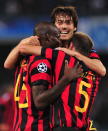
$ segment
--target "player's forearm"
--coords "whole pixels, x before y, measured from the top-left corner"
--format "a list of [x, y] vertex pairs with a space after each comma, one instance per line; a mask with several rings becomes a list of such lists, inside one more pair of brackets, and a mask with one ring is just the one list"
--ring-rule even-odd
[[56, 85], [52, 88], [47, 90], [47, 91], [44, 92], [39, 95], [38, 96], [37, 98], [36, 96], [35, 103], [36, 107], [39, 109], [44, 109], [45, 108], [56, 100], [60, 95], [66, 87], [66, 86], [69, 82], [69, 81], [64, 75], [61, 80], [58, 81], [57, 85]]
[[19, 56], [19, 51], [17, 45], [9, 54], [6, 59], [4, 63], [4, 68], [10, 69], [14, 68], [16, 63]]
[[99, 75], [104, 76], [105, 76], [106, 72], [106, 69], [100, 60], [96, 59], [92, 59], [85, 56], [79, 53], [76, 53], [75, 56], [76, 58], [82, 61], [83, 61], [84, 64], [90, 69], [98, 73]]
[[83, 55], [78, 52], [70, 50], [65, 48], [59, 48], [61, 47], [57, 48], [58, 49], [63, 51], [69, 55], [71, 56], [75, 56], [78, 60], [84, 61], [82, 62], [90, 69], [98, 73], [99, 75], [104, 76], [105, 76], [106, 72], [106, 69], [100, 60], [94, 59], [92, 59]]
[[21, 54], [25, 54], [36, 55], [41, 55], [41, 48], [43, 47], [39, 46], [27, 45], [21, 45], [19, 49]]

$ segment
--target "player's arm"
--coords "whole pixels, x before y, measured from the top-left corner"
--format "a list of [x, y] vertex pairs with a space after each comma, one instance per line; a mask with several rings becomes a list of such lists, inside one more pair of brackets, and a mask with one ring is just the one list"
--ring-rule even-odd
[[14, 68], [18, 59], [20, 54], [33, 54], [33, 51], [38, 53], [39, 52], [40, 54], [41, 50], [41, 47], [39, 46], [37, 46], [38, 50], [37, 48], [37, 52], [34, 47], [37, 45], [40, 45], [40, 43], [37, 37], [38, 36], [31, 36], [29, 37], [24, 39], [20, 41], [20, 43], [15, 47], [14, 47], [7, 57], [4, 63], [4, 68], [10, 69]]
[[71, 56], [75, 56], [78, 60], [82, 61], [88, 68], [98, 73], [99, 75], [104, 76], [105, 76], [106, 72], [106, 68], [105, 67], [99, 59], [94, 59], [96, 58], [92, 59], [88, 57], [86, 56], [85, 56], [78, 52], [70, 50], [71, 49], [63, 48], [60, 47], [56, 49], [61, 50], [63, 51], [69, 55]]
[[33, 55], [41, 55], [41, 51], [42, 47], [40, 46], [26, 45], [24, 45], [20, 47], [19, 50], [21, 54], [23, 54], [28, 55], [26, 54]]
[[56, 100], [60, 95], [66, 87], [67, 83], [68, 85], [70, 81], [80, 76], [82, 72], [81, 67], [78, 63], [77, 63], [73, 69], [68, 67], [68, 65], [66, 62], [65, 67], [64, 75], [53, 88], [48, 89], [44, 86], [43, 85], [37, 86], [33, 86], [32, 89], [33, 98], [35, 105], [38, 109], [43, 109], [45, 108]]
[[10, 69], [14, 68], [17, 62], [18, 58], [20, 54], [19, 51], [18, 46], [16, 46], [16, 47], [12, 49], [12, 50], [7, 57], [4, 63], [4, 68], [9, 69]]
[[106, 72], [106, 68], [105, 67], [99, 59], [94, 59], [96, 58], [92, 59], [77, 52], [76, 53], [75, 57], [80, 60], [90, 69], [98, 73], [99, 75], [104, 76], [105, 76]]
[[41, 47], [41, 46], [27, 45], [22, 44], [21, 46], [16, 46], [9, 54], [4, 63], [4, 68], [10, 69], [14, 68], [18, 59], [20, 54], [23, 54], [28, 55], [26, 54], [33, 55], [41, 55], [46, 57], [47, 58], [51, 59], [52, 61], [51, 56], [51, 55], [47, 55], [49, 56], [45, 55], [48, 54], [49, 51], [49, 53], [50, 54], [50, 52], [57, 52], [52, 49], [51, 48], [47, 50], [47, 49]]

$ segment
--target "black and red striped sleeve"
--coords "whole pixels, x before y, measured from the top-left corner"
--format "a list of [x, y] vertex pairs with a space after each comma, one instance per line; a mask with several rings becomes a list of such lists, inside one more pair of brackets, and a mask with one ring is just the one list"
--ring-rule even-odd
[[51, 65], [48, 59], [47, 59], [40, 57], [36, 56], [34, 59], [34, 60], [31, 65], [29, 69], [30, 73], [30, 76], [31, 86], [41, 85], [48, 86], [50, 83], [51, 85], [52, 79], [52, 72]]

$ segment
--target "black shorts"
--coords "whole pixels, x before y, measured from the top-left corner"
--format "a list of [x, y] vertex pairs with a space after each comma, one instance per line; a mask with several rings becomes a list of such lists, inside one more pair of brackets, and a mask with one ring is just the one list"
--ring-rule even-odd
[[80, 130], [69, 127], [56, 127], [58, 128], [53, 128], [53, 130], [51, 131], [80, 131]]

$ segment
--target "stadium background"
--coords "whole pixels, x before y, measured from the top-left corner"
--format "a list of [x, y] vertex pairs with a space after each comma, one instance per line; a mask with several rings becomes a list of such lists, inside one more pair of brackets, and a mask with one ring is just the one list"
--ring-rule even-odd
[[[78, 31], [81, 31], [86, 33], [90, 35], [94, 41], [95, 45], [95, 47], [97, 51], [101, 57], [101, 59], [107, 69], [108, 70], [108, 5], [108, 1], [106, 0], [0, 0], [0, 90], [1, 92], [4, 88], [8, 88], [9, 85], [13, 85], [13, 71], [9, 71], [4, 69], [3, 66], [4, 61], [9, 52], [21, 39], [29, 36], [32, 35], [32, 31], [35, 24], [41, 21], [48, 20], [49, 22], [50, 18], [50, 13], [54, 7], [55, 7], [59, 5], [71, 5], [76, 6], [79, 18]], [[93, 110], [92, 117], [95, 121], [95, 123], [100, 131], [108, 131], [108, 78], [108, 71], [107, 72], [107, 73], [105, 77], [103, 77], [100, 86], [99, 90]]]

